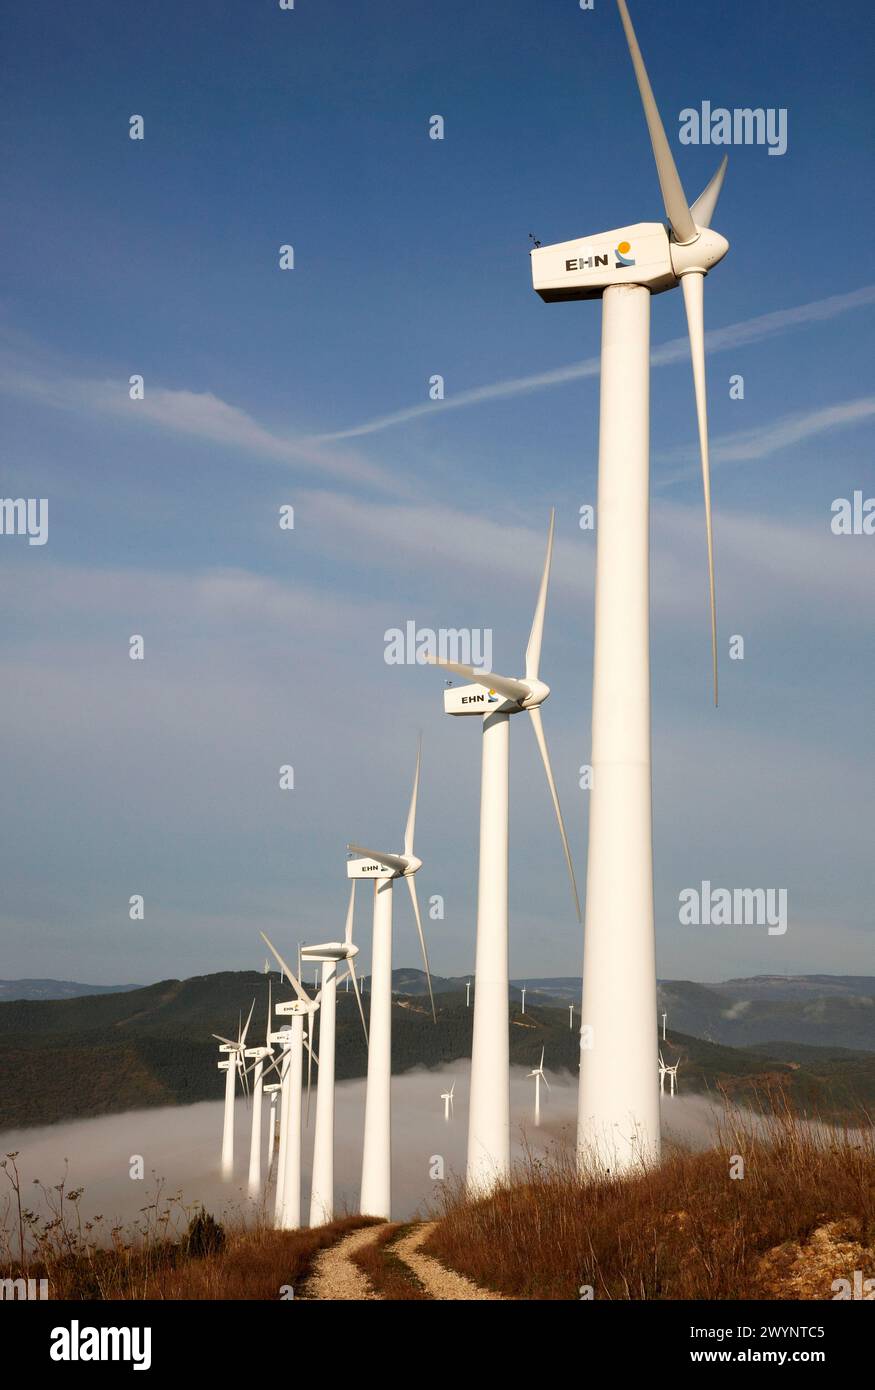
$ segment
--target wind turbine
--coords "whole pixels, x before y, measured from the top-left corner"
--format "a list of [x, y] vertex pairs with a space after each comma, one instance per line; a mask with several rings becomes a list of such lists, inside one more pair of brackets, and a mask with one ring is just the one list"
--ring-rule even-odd
[[539, 675], [555, 519], [551, 511], [545, 559], [525, 659], [525, 677], [510, 678], [441, 659], [434, 662], [476, 683], [444, 690], [445, 713], [482, 716], [482, 755], [480, 832], [475, 987], [466, 1182], [470, 1191], [487, 1191], [506, 1177], [510, 1169], [509, 1029], [508, 1018], [508, 828], [509, 718], [527, 710], [541, 755], [558, 824], [578, 919], [580, 911], [572, 860], [542, 724], [540, 707], [551, 691]]
[[670, 1096], [674, 1097], [677, 1087], [677, 1075], [680, 1063], [679, 1059], [674, 1065], [666, 1068], [670, 1081]]
[[660, 1096], [664, 1096], [665, 1077], [667, 1073], [668, 1069], [664, 1061], [661, 1050], [658, 1055], [658, 1066], [659, 1080]]
[[253, 1059], [254, 1079], [252, 1089], [252, 1121], [248, 1178], [248, 1192], [251, 1197], [257, 1196], [261, 1188], [262, 1101], [264, 1061], [273, 1056], [270, 1042], [272, 997], [272, 987], [269, 982], [269, 990], [266, 1032], [266, 1040], [264, 1045], [245, 1049], [242, 1056]]
[[526, 985], [523, 985], [521, 991], [522, 1000], [521, 1007], [521, 1011], [522, 1015], [525, 1015], [525, 1007]]
[[454, 1112], [454, 1098], [455, 1080], [449, 1091], [441, 1094], [441, 1099], [444, 1103], [444, 1115], [445, 1121], [448, 1121]]
[[601, 408], [599, 462], [590, 808], [586, 898], [578, 1142], [582, 1163], [589, 1150], [607, 1170], [620, 1171], [658, 1159], [660, 1148], [656, 1056], [656, 982], [653, 913], [649, 632], [649, 336], [651, 295], [682, 286], [690, 340], [704, 492], [714, 701], [717, 697], [717, 646], [705, 371], [703, 277], [727, 254], [728, 242], [710, 227], [726, 169], [725, 158], [701, 196], [689, 207], [658, 111], [625, 0], [617, 0], [646, 117], [668, 223], [642, 223], [531, 251], [533, 286], [545, 301], [602, 298]]
[[319, 1075], [316, 1100], [316, 1113], [309, 1221], [311, 1226], [326, 1224], [334, 1218], [334, 1113], [335, 1099], [336, 969], [339, 961], [344, 961], [350, 973], [366, 1039], [367, 1031], [355, 973], [354, 960], [359, 948], [352, 942], [355, 895], [355, 882], [352, 882], [343, 940], [306, 945], [302, 949], [302, 962], [321, 965], [321, 999]]
[[662, 1015], [662, 1040], [665, 1041], [666, 1039], [666, 1027], [667, 1013], [663, 1012]]
[[549, 1092], [550, 1088], [544, 1072], [544, 1059], [545, 1049], [542, 1045], [542, 1053], [540, 1062], [538, 1067], [530, 1072], [528, 1076], [534, 1078], [536, 1083], [535, 1090], [535, 1126], [540, 1126], [540, 1084], [542, 1079]]
[[[302, 1129], [301, 1109], [303, 1049], [306, 1041], [308, 1052], [308, 1096], [315, 1054], [312, 1045], [313, 1020], [321, 1002], [321, 991], [311, 998], [267, 937], [261, 934], [296, 994], [296, 999], [278, 1004], [274, 1010], [278, 1017], [291, 1017], [291, 1024], [269, 1035], [269, 1041], [282, 1047], [281, 1065], [273, 1064], [280, 1077], [281, 1094], [279, 1147], [275, 1196], [275, 1228], [280, 1229], [295, 1229], [301, 1226], [301, 1163]], [[305, 1041], [304, 1020], [308, 1020], [308, 1036]]]
[[211, 1035], [220, 1042], [219, 1052], [227, 1055], [227, 1066], [222, 1061], [218, 1065], [220, 1070], [225, 1070], [226, 1076], [223, 1121], [223, 1133], [221, 1159], [221, 1170], [223, 1178], [227, 1180], [233, 1176], [234, 1158], [234, 1109], [236, 1082], [236, 1077], [239, 1070], [245, 1089], [247, 1085], [243, 1056], [247, 1034], [255, 1003], [253, 999], [245, 1027], [242, 1026], [242, 1014], [238, 1029], [238, 1039], [233, 1041], [216, 1034]]
[[371, 851], [354, 844], [348, 846], [350, 853], [366, 857], [347, 861], [347, 874], [351, 879], [366, 878], [374, 880], [374, 894], [368, 1070], [366, 1092], [360, 1209], [363, 1214], [391, 1219], [391, 1025], [392, 989], [392, 920], [393, 886], [396, 879], [404, 879], [409, 890], [421, 948], [433, 1018], [436, 1018], [427, 951], [413, 876], [423, 863], [414, 853], [414, 837], [421, 764], [421, 744], [420, 740], [405, 832], [403, 853], [396, 854]]
[[574, 1007], [572, 1002], [569, 1006], [569, 1030], [573, 1029], [573, 1011]]
[[469, 979], [466, 983], [466, 1007], [470, 1007], [470, 1002], [471, 980]]

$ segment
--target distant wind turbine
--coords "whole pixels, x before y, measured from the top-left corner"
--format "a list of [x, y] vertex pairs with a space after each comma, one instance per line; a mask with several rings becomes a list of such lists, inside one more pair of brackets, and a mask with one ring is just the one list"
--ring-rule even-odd
[[366, 878], [374, 881], [374, 894], [368, 1070], [367, 1074], [360, 1207], [363, 1214], [391, 1219], [391, 1078], [392, 930], [393, 886], [397, 879], [403, 879], [409, 891], [419, 938], [432, 1014], [436, 1018], [427, 950], [419, 908], [414, 877], [423, 862], [414, 854], [414, 838], [421, 765], [421, 745], [420, 741], [404, 837], [404, 848], [400, 854], [371, 851], [353, 843], [347, 847], [350, 852], [361, 857], [347, 861], [347, 874], [351, 879]]
[[577, 916], [580, 920], [580, 907], [571, 855], [542, 723], [541, 707], [551, 690], [540, 678], [540, 664], [554, 536], [555, 513], [551, 511], [545, 558], [525, 658], [525, 677], [511, 678], [436, 657], [433, 662], [475, 683], [444, 690], [444, 709], [447, 714], [482, 717], [482, 754], [479, 864], [474, 1008], [467, 1159], [468, 1191], [488, 1191], [510, 1172], [510, 1110], [508, 925], [509, 717], [526, 710], [538, 745], [557, 821]]
[[550, 1088], [544, 1072], [544, 1061], [545, 1049], [542, 1045], [542, 1052], [540, 1062], [537, 1068], [531, 1071], [528, 1076], [535, 1079], [535, 1125], [540, 1126], [540, 1084], [542, 1079], [549, 1092]]
[[227, 1055], [227, 1067], [222, 1061], [218, 1064], [220, 1069], [226, 1072], [225, 1094], [223, 1120], [223, 1133], [221, 1157], [221, 1170], [223, 1178], [229, 1179], [233, 1176], [234, 1160], [234, 1106], [237, 1075], [239, 1071], [245, 1089], [247, 1087], [245, 1067], [243, 1059], [247, 1034], [255, 1003], [254, 999], [244, 1028], [240, 1022], [237, 1041], [233, 1041], [216, 1034], [211, 1035], [220, 1042], [219, 1052]]
[[454, 1098], [455, 1080], [449, 1091], [441, 1094], [441, 1099], [444, 1103], [444, 1115], [445, 1121], [448, 1121], [454, 1112]]
[[310, 1226], [316, 1226], [330, 1222], [334, 1215], [334, 1132], [336, 1012], [336, 970], [339, 962], [344, 961], [351, 978], [360, 1013], [366, 1042], [368, 1037], [353, 961], [359, 949], [352, 941], [356, 881], [352, 881], [343, 941], [331, 941], [302, 947], [302, 960], [321, 963], [321, 1009], [319, 1047], [320, 1059], [316, 1101], [316, 1114], [310, 1208]]
[[[314, 1059], [318, 1062], [312, 1043], [313, 1021], [322, 1001], [320, 992], [311, 998], [263, 932], [262, 937], [281, 967], [281, 971], [295, 992], [296, 998], [276, 1005], [275, 1012], [278, 1017], [291, 1017], [292, 1023], [269, 1035], [269, 1040], [282, 1048], [280, 1064], [272, 1063], [280, 1078], [281, 1090], [279, 1147], [274, 1205], [276, 1229], [295, 1229], [301, 1226], [302, 1070], [304, 1045], [308, 1051], [308, 1097]], [[307, 1034], [305, 1038], [305, 1020], [307, 1020]]]
[[252, 1120], [248, 1180], [248, 1192], [251, 1197], [257, 1196], [261, 1188], [262, 1103], [263, 1081], [263, 1072], [265, 1060], [272, 1057], [272, 1049], [269, 1041], [271, 1029], [272, 988], [269, 982], [268, 1006], [265, 1045], [244, 1049], [244, 1057], [253, 1059], [254, 1079], [252, 1089]]

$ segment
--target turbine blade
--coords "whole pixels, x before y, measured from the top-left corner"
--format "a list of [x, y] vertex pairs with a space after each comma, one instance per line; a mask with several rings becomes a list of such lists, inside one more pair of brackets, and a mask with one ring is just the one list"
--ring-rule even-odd
[[541, 1078], [548, 1091], [551, 1090], [550, 1084], [547, 1080], [546, 1076], [541, 1072]]
[[555, 781], [553, 775], [543, 727], [540, 707], [528, 709], [541, 755], [556, 815], [569, 874], [575, 909], [579, 921], [582, 921], [581, 911], [574, 869]]
[[359, 1011], [366, 1043], [369, 1047], [369, 1037], [364, 1015], [362, 1002], [352, 958], [348, 958], [347, 963], [348, 970]]
[[[308, 1036], [303, 1039], [307, 1047], [308, 1057], [307, 1082], [307, 1094], [305, 1123], [309, 1127], [312, 1076], [312, 1071], [313, 1051]], [[312, 1032], [315, 1019], [315, 1011], [310, 1017], [310, 1031]]]
[[247, 1019], [246, 1024], [242, 1031], [240, 1038], [240, 1043], [241, 1047], [244, 1046], [254, 1010], [255, 1004], [255, 999], [253, 999]]
[[427, 949], [420, 914], [414, 877], [406, 874], [405, 878], [411, 897], [426, 974], [429, 997], [434, 1021], [436, 1022], [436, 1013], [432, 989]]
[[542, 1054], [539, 1066], [542, 1071], [543, 1069], [544, 1060], [545, 1052], [545, 1048], [546, 1047], [542, 1046]]
[[528, 643], [525, 655], [525, 675], [527, 680], [538, 680], [548, 588], [552, 557], [555, 519], [555, 507], [551, 510], [548, 532], [546, 556]]
[[662, 122], [625, 0], [617, 0], [621, 19], [626, 36], [648, 127], [666, 214], [678, 242], [684, 244], [694, 241], [698, 235]]
[[293, 987], [300, 1000], [309, 1004], [310, 1002], [309, 996], [303, 991], [298, 979], [285, 961], [280, 955], [267, 936], [262, 932], [260, 934], [270, 950], [280, 965], [283, 972]]
[[376, 852], [356, 844], [350, 844], [346, 847], [351, 853], [364, 857], [370, 858], [400, 874], [407, 868], [407, 859], [402, 856], [384, 852]]
[[265, 1059], [265, 1076], [267, 1076], [271, 1070], [275, 1071], [282, 1081], [282, 1071], [276, 1059], [272, 1056]]
[[681, 281], [689, 331], [696, 404], [705, 507], [711, 632], [714, 705], [718, 705], [718, 665], [715, 586], [708, 430], [704, 330], [704, 273], [692, 271], [683, 276]]
[[526, 682], [477, 669], [470, 666], [438, 658], [429, 658], [429, 663], [448, 669], [487, 689], [493, 689], [504, 695], [508, 699], [520, 703], [532, 693]]
[[214, 1038], [229, 1046], [234, 1047], [238, 1046], [238, 1042], [234, 1040], [231, 1040], [220, 1035], [212, 1034]]
[[710, 228], [713, 216], [722, 188], [728, 163], [728, 155], [725, 155], [711, 180], [690, 209], [692, 217], [698, 228]]
[[404, 854], [409, 856], [413, 854], [414, 835], [421, 764], [421, 734], [419, 740], [414, 780], [404, 839]]
[[344, 941], [345, 945], [350, 945], [352, 941], [354, 914], [356, 880], [352, 878], [350, 896], [345, 926]]

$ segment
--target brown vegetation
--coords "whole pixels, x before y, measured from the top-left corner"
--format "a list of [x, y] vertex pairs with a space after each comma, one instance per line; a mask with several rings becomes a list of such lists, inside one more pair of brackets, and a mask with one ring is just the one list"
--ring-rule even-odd
[[[446, 1192], [441, 1218], [422, 1249], [481, 1285], [522, 1299], [579, 1299], [590, 1286], [594, 1298], [671, 1300], [680, 1299], [832, 1298], [831, 1281], [862, 1268], [865, 1277], [875, 1276], [875, 1140], [871, 1126], [841, 1131], [810, 1124], [785, 1111], [768, 1131], [754, 1121], [727, 1123], [714, 1149], [699, 1154], [675, 1149], [658, 1168], [616, 1179], [578, 1175], [570, 1155], [558, 1154], [547, 1162], [529, 1158], [511, 1182], [486, 1199], [470, 1200], [459, 1190]], [[729, 1176], [734, 1154], [744, 1158], [744, 1178]]]
[[322, 1227], [285, 1232], [269, 1229], [266, 1224], [245, 1227], [241, 1224], [223, 1228], [202, 1212], [181, 1210], [173, 1199], [162, 1200], [160, 1193], [144, 1210], [136, 1228], [103, 1231], [99, 1220], [83, 1222], [80, 1215], [81, 1189], [67, 1189], [65, 1182], [42, 1192], [47, 1215], [40, 1217], [23, 1202], [14, 1153], [3, 1164], [12, 1196], [11, 1221], [0, 1220], [0, 1279], [47, 1279], [50, 1299], [93, 1300], [278, 1300], [296, 1293], [309, 1276], [317, 1254], [354, 1229], [373, 1224], [374, 1218], [347, 1216]]

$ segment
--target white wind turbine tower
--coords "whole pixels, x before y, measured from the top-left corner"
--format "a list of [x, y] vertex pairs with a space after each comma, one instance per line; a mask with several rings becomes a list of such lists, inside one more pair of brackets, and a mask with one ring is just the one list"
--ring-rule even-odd
[[248, 1030], [255, 1004], [254, 999], [244, 1028], [242, 1024], [242, 1015], [238, 1029], [238, 1039], [233, 1041], [218, 1035], [211, 1035], [220, 1042], [220, 1053], [226, 1054], [226, 1062], [218, 1062], [219, 1069], [225, 1071], [226, 1075], [223, 1121], [223, 1133], [221, 1157], [221, 1170], [223, 1178], [229, 1179], [233, 1176], [234, 1158], [234, 1110], [237, 1071], [239, 1071], [245, 1089], [247, 1084], [243, 1057]]
[[366, 1092], [360, 1209], [363, 1214], [391, 1219], [391, 1018], [392, 996], [392, 910], [394, 881], [400, 878], [406, 882], [410, 894], [421, 948], [433, 1018], [435, 1013], [427, 951], [413, 876], [423, 863], [414, 853], [414, 836], [421, 763], [421, 745], [420, 740], [402, 854], [375, 852], [351, 843], [348, 848], [351, 853], [365, 857], [347, 861], [347, 874], [351, 879], [366, 878], [374, 880], [374, 898], [368, 1069]]
[[661, 1050], [658, 1055], [659, 1088], [660, 1092], [660, 1096], [664, 1096], [665, 1077], [668, 1071], [668, 1069], [664, 1061]]
[[597, 540], [590, 809], [583, 982], [582, 1045], [578, 1122], [578, 1148], [594, 1153], [605, 1168], [619, 1171], [659, 1157], [655, 949], [653, 921], [649, 632], [649, 336], [651, 295], [682, 286], [689, 331], [704, 489], [714, 694], [717, 701], [717, 654], [705, 369], [703, 278], [726, 254], [729, 242], [709, 228], [725, 174], [726, 159], [692, 208], [688, 206], [624, 0], [618, 2], [651, 140], [668, 223], [643, 223], [531, 251], [533, 286], [544, 300], [603, 299]]
[[[278, 1004], [275, 1010], [278, 1017], [292, 1017], [291, 1025], [269, 1035], [269, 1041], [283, 1048], [280, 1066], [273, 1065], [281, 1077], [280, 1133], [275, 1194], [275, 1228], [280, 1229], [295, 1229], [301, 1226], [301, 1170], [302, 1126], [301, 1109], [303, 1049], [306, 1043], [308, 1054], [308, 1097], [315, 1053], [312, 1046], [313, 1020], [321, 1002], [321, 991], [311, 998], [263, 932], [263, 938], [295, 991], [296, 999]], [[309, 1019], [308, 1035], [305, 1039], [304, 1020]]]
[[525, 1012], [525, 999], [527, 986], [523, 985], [521, 991], [521, 995], [522, 999], [521, 1004], [521, 1012], [524, 1016]]
[[672, 1066], [665, 1068], [670, 1080], [670, 1096], [674, 1096], [677, 1088], [677, 1075], [680, 1063], [680, 1059]]
[[527, 710], [538, 744], [558, 824], [578, 918], [580, 909], [569, 847], [543, 729], [540, 707], [551, 691], [539, 674], [554, 530], [554, 515], [551, 511], [545, 561], [525, 657], [525, 677], [510, 678], [440, 659], [434, 662], [476, 683], [444, 691], [445, 713], [482, 716], [482, 762], [475, 986], [467, 1164], [468, 1190], [487, 1191], [508, 1174], [510, 1166], [508, 911], [509, 716]]
[[535, 1090], [535, 1125], [537, 1128], [540, 1124], [540, 1084], [542, 1079], [549, 1092], [550, 1088], [544, 1072], [544, 1061], [545, 1049], [542, 1045], [542, 1053], [539, 1065], [528, 1074], [529, 1077], [534, 1078], [536, 1083]]
[[267, 1158], [267, 1174], [269, 1179], [274, 1156], [276, 1141], [277, 1108], [278, 1100], [281, 1089], [281, 1082], [264, 1084], [263, 1091], [270, 1096], [270, 1103]]
[[449, 1091], [441, 1094], [441, 1099], [444, 1103], [444, 1115], [445, 1121], [448, 1121], [454, 1112], [454, 1098], [455, 1080]]
[[252, 1087], [252, 1121], [248, 1178], [248, 1191], [250, 1196], [256, 1197], [261, 1189], [262, 1102], [264, 1061], [272, 1056], [272, 1049], [270, 1044], [271, 1022], [272, 990], [269, 982], [266, 1040], [265, 1045], [245, 1049], [242, 1056], [253, 1059], [254, 1080]]

